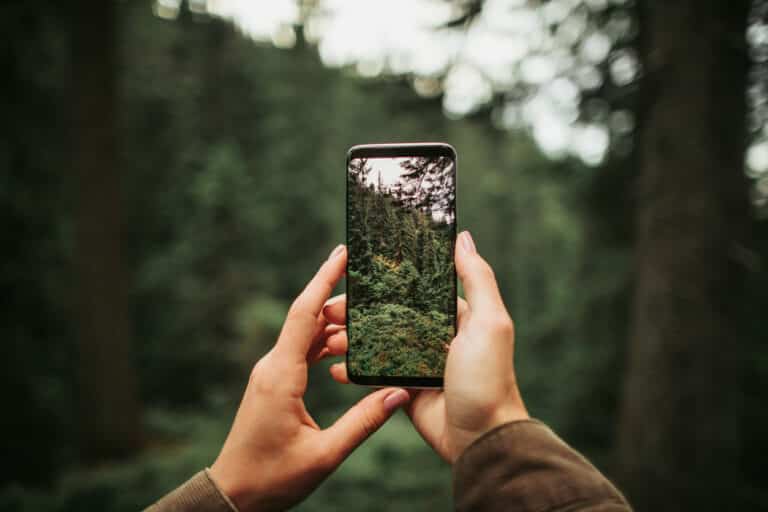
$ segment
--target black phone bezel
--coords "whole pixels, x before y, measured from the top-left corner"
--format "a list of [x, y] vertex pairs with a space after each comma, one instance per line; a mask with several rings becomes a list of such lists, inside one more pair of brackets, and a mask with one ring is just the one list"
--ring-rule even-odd
[[[354, 158], [380, 158], [404, 156], [445, 156], [451, 158], [454, 163], [454, 219], [451, 244], [454, 252], [456, 243], [458, 214], [456, 209], [457, 197], [457, 189], [458, 161], [456, 151], [449, 143], [389, 143], [387, 144], [370, 144], [356, 145], [349, 149], [347, 153], [345, 172], [348, 172], [350, 160]], [[349, 371], [348, 356], [348, 350], [345, 359], [347, 363], [348, 378], [352, 383], [369, 386], [398, 386], [415, 388], [443, 388], [443, 377], [437, 377], [354, 375]], [[345, 173], [345, 234], [347, 244], [349, 239], [349, 200], [348, 181]], [[454, 269], [453, 287], [454, 311], [454, 332], [457, 332], [457, 298], [458, 286], [455, 268]], [[346, 302], [346, 327], [349, 334], [348, 316], [349, 302]], [[345, 292], [348, 292], [348, 280], [345, 280]], [[349, 265], [349, 259], [347, 265], [347, 272]]]

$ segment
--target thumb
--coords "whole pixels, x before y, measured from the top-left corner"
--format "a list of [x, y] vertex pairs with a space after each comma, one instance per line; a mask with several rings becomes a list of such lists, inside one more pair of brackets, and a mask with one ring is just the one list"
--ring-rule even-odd
[[375, 432], [389, 419], [396, 409], [409, 401], [410, 396], [404, 389], [396, 388], [386, 388], [367, 395], [349, 410], [330, 427], [326, 431], [329, 449], [334, 455], [337, 464], [347, 457], [350, 453], [366, 439]]
[[487, 262], [479, 255], [469, 232], [465, 231], [459, 235], [456, 246], [455, 259], [457, 274], [463, 284], [470, 310], [484, 312], [494, 312], [504, 307], [493, 270]]

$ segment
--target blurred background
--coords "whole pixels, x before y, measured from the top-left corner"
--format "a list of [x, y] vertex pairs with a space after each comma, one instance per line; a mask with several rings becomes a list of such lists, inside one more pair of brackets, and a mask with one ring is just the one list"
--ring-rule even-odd
[[[251, 366], [273, 343], [288, 305], [334, 245], [344, 240], [344, 153], [353, 143], [442, 140], [454, 144], [459, 154], [458, 220], [494, 267], [517, 328], [517, 377], [531, 414], [546, 422], [622, 486], [639, 510], [768, 510], [762, 438], [768, 431], [768, 356], [765, 317], [768, 293], [768, 0], [456, 0], [124, 0], [69, 2], [4, 2], [0, 8], [0, 181], [2, 390], [0, 510], [135, 510], [150, 503], [213, 461], [227, 433]], [[438, 510], [451, 508], [450, 468], [428, 449], [399, 413], [297, 509], [302, 510]], [[366, 390], [334, 384], [324, 363], [312, 370], [307, 402], [319, 423], [326, 426]]]

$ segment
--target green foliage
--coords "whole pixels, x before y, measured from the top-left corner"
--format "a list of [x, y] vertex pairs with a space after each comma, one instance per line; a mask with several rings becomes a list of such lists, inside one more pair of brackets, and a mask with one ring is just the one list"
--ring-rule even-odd
[[[362, 177], [367, 171], [364, 162], [360, 166], [353, 160], [347, 184], [349, 265], [348, 274], [348, 299], [350, 305], [348, 331], [350, 346], [348, 362], [352, 375], [373, 375], [439, 377], [443, 374], [448, 345], [454, 336], [455, 288], [453, 249], [454, 225], [450, 223], [435, 221], [429, 212], [439, 198], [405, 196], [396, 189], [387, 191], [366, 183]], [[447, 193], [452, 194], [452, 174], [443, 186]], [[452, 217], [453, 208], [450, 199], [444, 206]], [[429, 189], [434, 196], [438, 187], [434, 186]], [[401, 181], [399, 189], [406, 188]]]
[[[212, 397], [239, 398], [251, 364], [273, 344], [287, 307], [334, 245], [344, 241], [344, 150], [354, 144], [381, 141], [446, 140], [457, 148], [462, 164], [458, 179], [458, 223], [471, 230], [480, 252], [492, 265], [517, 329], [515, 365], [528, 409], [601, 464], [610, 452], [623, 363], [630, 260], [628, 242], [606, 243], [601, 225], [586, 218], [585, 193], [593, 173], [572, 161], [552, 162], [542, 157], [525, 134], [498, 132], [483, 119], [446, 120], [437, 101], [418, 98], [407, 84], [396, 81], [360, 81], [342, 71], [323, 68], [315, 51], [302, 44], [289, 51], [251, 44], [222, 22], [184, 17], [172, 23], [153, 17], [148, 2], [121, 2], [121, 148], [132, 306], [143, 402], [151, 412], [146, 422], [148, 449], [133, 461], [87, 471], [77, 466], [76, 320], [73, 313], [73, 198], [69, 181], [66, 19], [58, 10], [18, 2], [0, 18], [15, 59], [6, 67], [0, 159], [0, 206], [5, 264], [0, 271], [6, 297], [0, 328], [6, 348], [2, 371], [6, 416], [2, 424], [4, 464], [0, 510], [136, 510], [176, 486], [213, 459], [231, 422], [235, 407], [209, 408]], [[382, 326], [397, 328], [408, 343], [428, 345], [409, 352], [416, 360], [386, 349], [395, 362], [440, 370], [442, 340], [450, 338], [444, 313], [453, 271], [442, 234], [426, 229], [423, 215], [400, 215], [384, 201], [383, 208], [354, 209], [381, 217], [381, 236], [364, 242], [353, 226], [370, 226], [374, 219], [366, 216], [351, 225], [350, 244], [369, 268], [349, 271], [351, 293], [381, 301], [366, 304], [363, 342], [384, 345]], [[449, 508], [450, 472], [431, 452], [402, 416], [398, 416], [350, 458], [299, 510], [442, 510]], [[743, 326], [753, 340], [745, 353], [749, 447], [759, 440], [767, 424], [761, 405], [766, 372], [761, 315], [766, 303], [765, 270], [756, 270]], [[323, 363], [313, 368], [306, 404], [321, 424], [329, 424], [364, 392], [332, 382]], [[752, 493], [762, 496], [760, 450], [752, 450]], [[604, 195], [624, 198], [624, 186], [606, 184]], [[756, 258], [755, 269], [767, 268], [764, 245]], [[628, 222], [617, 206], [608, 217]], [[351, 201], [373, 202], [362, 190]], [[364, 311], [354, 307], [349, 316], [360, 319]]]
[[[118, 479], [106, 467], [88, 475], [78, 493], [98, 493], [102, 510], [131, 500], [136, 510], [211, 462], [235, 411], [206, 409], [212, 395], [238, 399], [252, 363], [274, 344], [283, 313], [334, 245], [344, 241], [344, 150], [354, 144], [378, 141], [446, 140], [454, 144], [460, 156], [458, 222], [471, 229], [481, 252], [493, 265], [518, 328], [518, 375], [531, 411], [559, 428], [574, 416], [565, 408], [597, 379], [615, 390], [618, 378], [613, 358], [593, 359], [595, 340], [573, 343], [582, 298], [598, 292], [576, 279], [584, 260], [579, 191], [586, 178], [581, 167], [544, 160], [526, 137], [500, 133], [482, 122], [446, 120], [437, 101], [418, 99], [407, 84], [366, 82], [323, 67], [313, 49], [303, 46], [287, 51], [252, 44], [220, 22], [183, 19], [171, 23], [154, 18], [147, 4], [122, 3], [121, 137], [125, 209], [136, 349], [143, 403], [178, 423], [199, 421], [200, 433], [174, 434], [151, 417], [145, 425], [152, 458], [157, 437], [179, 445], [161, 454], [169, 466], [179, 456], [178, 468], [145, 472], [143, 454], [135, 463], [115, 465], [134, 476]], [[76, 318], [71, 314], [72, 254], [71, 198], [61, 166], [66, 160], [66, 112], [42, 107], [62, 96], [66, 68], [58, 64], [35, 95], [46, 100], [34, 117], [18, 116], [17, 162], [0, 197], [8, 234], [22, 233], [23, 244], [10, 239], [2, 276], [13, 299], [1, 326], [9, 347], [4, 369], [6, 402], [15, 412], [3, 424], [7, 470], [0, 496], [16, 496], [13, 509], [34, 509], [68, 500], [71, 475], [83, 475], [77, 463], [77, 385], [74, 375]], [[401, 417], [396, 429], [379, 433], [326, 484], [301, 507], [307, 510], [332, 510], [337, 502], [355, 510], [383, 510], [389, 502], [403, 509], [444, 509], [450, 498], [450, 475]], [[386, 324], [400, 323], [408, 339], [436, 346], [431, 359], [415, 360], [439, 371], [450, 324], [436, 313], [447, 311], [443, 287], [452, 286], [452, 263], [439, 235], [425, 230], [423, 215], [398, 215], [390, 207], [381, 228], [400, 229], [400, 239], [382, 233], [382, 240], [400, 242], [365, 250], [400, 263], [395, 285], [416, 289], [409, 310]], [[307, 407], [322, 424], [329, 424], [363, 392], [333, 383], [322, 364], [313, 369]], [[594, 446], [607, 446], [608, 409], [591, 437]], [[602, 253], [588, 257], [620, 271], [623, 259]], [[47, 132], [45, 152], [28, 145], [38, 129]], [[371, 330], [390, 313], [373, 310]], [[43, 42], [23, 35], [26, 48], [40, 48]], [[610, 295], [616, 284], [601, 281], [600, 294]], [[187, 459], [181, 445], [200, 452]], [[40, 127], [37, 118], [59, 115]], [[56, 51], [58, 36], [44, 42]], [[376, 290], [383, 298], [393, 282]], [[64, 31], [67, 26], [50, 24], [50, 31]], [[381, 275], [387, 267], [381, 258], [376, 271]]]
[[175, 414], [164, 411], [148, 411], [147, 423], [158, 437], [157, 444], [133, 460], [94, 468], [73, 471], [63, 476], [52, 489], [41, 490], [14, 485], [7, 486], [0, 495], [0, 511], [64, 512], [86, 510], [134, 511], [147, 506], [203, 468], [211, 464], [219, 450], [228, 429], [230, 420], [223, 421], [220, 417], [230, 415], [233, 411], [228, 407], [217, 411], [209, 408], [205, 414]]
[[[150, 417], [146, 426], [148, 457], [160, 456], [169, 466], [145, 472], [143, 454], [134, 463], [115, 464], [132, 476], [120, 480], [106, 467], [84, 478], [80, 491], [70, 491], [70, 476], [84, 474], [77, 464], [76, 319], [72, 314], [72, 204], [62, 162], [67, 162], [66, 108], [48, 108], [65, 95], [66, 68], [60, 56], [36, 89], [16, 74], [19, 89], [40, 102], [40, 108], [17, 117], [8, 132], [16, 155], [1, 195], [8, 265], [0, 271], [12, 300], [3, 317], [3, 338], [9, 344], [3, 374], [10, 413], [3, 425], [6, 471], [0, 496], [15, 496], [12, 509], [35, 509], [69, 500], [72, 493], [98, 494], [100, 509], [118, 509], [131, 500], [136, 510], [211, 462], [235, 411], [206, 408], [213, 395], [239, 399], [250, 365], [274, 343], [284, 311], [334, 245], [344, 241], [344, 150], [354, 144], [379, 141], [446, 140], [456, 147], [463, 165], [458, 175], [458, 223], [471, 229], [480, 251], [493, 266], [518, 331], [516, 367], [530, 411], [558, 428], [576, 421], [591, 402], [582, 400], [598, 380], [609, 400], [620, 382], [613, 349], [619, 341], [607, 327], [598, 340], [583, 313], [591, 296], [609, 297], [623, 281], [607, 274], [621, 274], [626, 258], [622, 253], [585, 253], [579, 194], [589, 175], [572, 163], [554, 164], [541, 156], [526, 136], [498, 132], [484, 122], [446, 120], [437, 101], [419, 99], [407, 84], [355, 80], [342, 71], [323, 68], [314, 50], [303, 45], [289, 51], [254, 45], [220, 22], [184, 18], [172, 23], [154, 18], [148, 4], [122, 3], [121, 151], [134, 328], [143, 403], [178, 424], [199, 421], [200, 433], [173, 433]], [[339, 472], [301, 507], [306, 510], [367, 509], [446, 509], [450, 493], [450, 475], [402, 417], [366, 444]], [[400, 229], [397, 245], [366, 248], [370, 262], [376, 254], [400, 263], [397, 284], [416, 289], [408, 311], [391, 320], [410, 332], [405, 337], [437, 347], [426, 365], [438, 370], [449, 325], [439, 315], [423, 314], [425, 305], [444, 313], [442, 286], [452, 286], [452, 264], [441, 236], [425, 233], [423, 216], [397, 214], [388, 209], [383, 227]], [[335, 384], [322, 363], [312, 370], [307, 406], [321, 424], [329, 424], [363, 392]], [[24, 50], [58, 55], [67, 25], [48, 23], [49, 39], [16, 32]], [[608, 405], [591, 423], [589, 456], [607, 450], [613, 411]], [[604, 278], [592, 284], [578, 279], [586, 260], [606, 267]], [[155, 454], [157, 437], [178, 448]], [[376, 310], [370, 319], [382, 323], [389, 312]], [[39, 148], [31, 144], [37, 132], [47, 134]], [[575, 399], [586, 405], [570, 413]], [[185, 457], [182, 445], [199, 454]], [[376, 290], [384, 297], [390, 285]]]
[[417, 437], [413, 435], [413, 426], [405, 415], [401, 413], [396, 415], [378, 432], [368, 440], [308, 499], [296, 508], [303, 512], [319, 512], [343, 510], [369, 512], [388, 510], [450, 510], [452, 505], [450, 488], [451, 468]]
[[453, 317], [436, 311], [422, 312], [403, 305], [385, 303], [363, 308], [350, 308], [350, 312], [349, 334], [351, 346], [348, 362], [352, 373], [356, 375], [414, 376], [442, 377], [449, 344], [454, 335]]
[[[234, 408], [217, 406], [200, 414], [173, 414], [162, 411], [150, 411], [148, 423], [167, 440], [133, 460], [87, 470], [74, 471], [62, 478], [53, 489], [45, 490], [27, 488], [16, 485], [6, 487], [0, 495], [0, 512], [78, 512], [84, 510], [108, 510], [112, 512], [132, 512], [147, 506], [211, 463], [217, 455], [230, 424]], [[397, 415], [357, 451], [308, 499], [295, 508], [307, 512], [322, 512], [339, 510], [372, 511], [385, 509], [411, 510], [415, 504], [422, 504], [424, 510], [445, 510], [450, 508], [450, 468], [442, 461], [416, 436], [412, 436], [412, 427], [405, 415]], [[334, 410], [333, 414], [341, 414], [342, 410]]]

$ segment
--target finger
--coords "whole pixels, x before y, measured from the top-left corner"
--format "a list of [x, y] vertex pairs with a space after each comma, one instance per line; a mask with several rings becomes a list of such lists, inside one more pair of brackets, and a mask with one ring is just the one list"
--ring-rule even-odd
[[346, 318], [346, 294], [340, 294], [328, 300], [324, 306], [322, 312], [328, 322], [334, 324], [345, 324]]
[[326, 325], [318, 339], [313, 343], [307, 355], [307, 362], [311, 365], [331, 356], [343, 356], [347, 351], [347, 333], [342, 325], [330, 324], [332, 325]]
[[455, 257], [456, 269], [465, 291], [469, 308], [473, 311], [486, 312], [495, 314], [504, 307], [493, 271], [490, 266], [477, 252], [469, 231], [465, 231], [458, 236]]
[[466, 301], [462, 297], [457, 297], [457, 321], [459, 325], [463, 322], [463, 319], [466, 318], [466, 315], [469, 311], [469, 307]]
[[337, 333], [346, 329], [346, 325], [331, 323], [333, 324], [327, 324], [324, 329], [324, 334], [326, 338], [330, 337]]
[[445, 458], [447, 458], [444, 447], [439, 444], [445, 424], [445, 395], [442, 391], [434, 390], [410, 390], [411, 397], [411, 401], [403, 408], [416, 429], [429, 445], [439, 454]]
[[[347, 347], [347, 339], [346, 332], [342, 326], [332, 326], [338, 329], [311, 349], [307, 358], [308, 364], [313, 364], [327, 357], [345, 355]], [[330, 325], [326, 329], [326, 334], [329, 331]]]
[[396, 409], [407, 403], [410, 399], [408, 392], [399, 388], [386, 388], [369, 394], [354, 406], [324, 432], [327, 437], [329, 450], [334, 454], [334, 465], [341, 463], [355, 448], [376, 431], [389, 419]]
[[347, 259], [346, 247], [340, 244], [332, 253], [313, 278], [293, 303], [290, 308], [277, 343], [277, 347], [280, 352], [287, 352], [303, 359], [307, 357], [309, 351], [318, 334], [318, 319], [322, 308], [333, 289], [343, 275]]
[[330, 352], [327, 347], [323, 347], [323, 348], [316, 352], [310, 354], [307, 359], [308, 364], [312, 365], [330, 356]]
[[326, 341], [326, 347], [329, 349], [330, 355], [339, 356], [346, 354], [348, 347], [348, 339], [346, 330], [342, 330], [328, 337]]
[[[411, 401], [403, 408], [417, 428], [432, 425], [437, 425], [441, 424], [440, 417], [444, 412], [444, 396], [442, 391], [438, 390], [410, 390]], [[420, 432], [423, 429], [419, 428]]]
[[331, 375], [334, 380], [339, 383], [344, 384], [350, 384], [346, 367], [346, 363], [340, 362], [332, 365], [329, 369]]
[[306, 359], [309, 364], [312, 364], [320, 360], [329, 355], [326, 346], [327, 338], [339, 330], [344, 328], [344, 326], [332, 326], [327, 324], [325, 318], [320, 314], [317, 319], [315, 329], [316, 333], [306, 355]]

